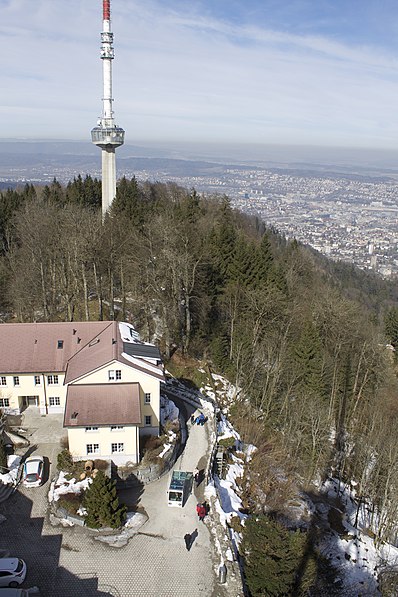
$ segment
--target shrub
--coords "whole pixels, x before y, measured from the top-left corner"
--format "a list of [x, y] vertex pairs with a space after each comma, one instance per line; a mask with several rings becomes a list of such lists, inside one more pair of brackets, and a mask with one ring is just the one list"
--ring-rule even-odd
[[170, 431], [174, 432], [178, 437], [180, 430], [179, 420], [177, 419], [175, 420], [168, 420], [165, 422], [164, 429], [165, 433], [167, 433]]
[[103, 471], [106, 471], [108, 468], [108, 462], [104, 460], [99, 459], [94, 461], [94, 465], [95, 469]]
[[148, 436], [143, 436], [140, 441], [142, 451], [144, 452], [147, 451], [151, 451], [156, 449], [163, 445], [163, 439], [157, 436], [153, 435], [146, 435]]
[[157, 450], [149, 450], [145, 452], [143, 457], [141, 462], [145, 465], [150, 464], [155, 464], [164, 465], [164, 463], [163, 459], [158, 456], [160, 452], [160, 448]]
[[98, 472], [87, 490], [83, 498], [83, 505], [87, 511], [87, 515], [85, 519], [87, 526], [94, 528], [108, 527], [115, 528], [121, 527], [125, 519], [127, 509], [125, 505], [120, 505], [116, 489], [116, 482], [108, 478], [102, 471]]
[[231, 436], [229, 437], [219, 439], [218, 444], [223, 447], [228, 448], [228, 449], [231, 448], [235, 445], [235, 438]]
[[228, 526], [234, 530], [236, 532], [241, 533], [243, 529], [239, 516], [235, 515], [231, 517], [228, 523]]
[[60, 508], [64, 508], [68, 513], [72, 514], [76, 514], [81, 505], [81, 494], [70, 493], [64, 495], [58, 500], [57, 505]]
[[57, 459], [57, 466], [58, 470], [72, 473], [74, 468], [74, 463], [73, 458], [69, 450], [65, 449], [58, 454]]

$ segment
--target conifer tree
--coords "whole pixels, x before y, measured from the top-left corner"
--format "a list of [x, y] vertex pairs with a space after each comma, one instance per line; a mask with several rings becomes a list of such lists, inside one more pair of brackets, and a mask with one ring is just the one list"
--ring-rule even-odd
[[118, 184], [116, 197], [112, 204], [112, 214], [122, 216], [135, 224], [138, 224], [142, 218], [142, 200], [140, 203], [140, 192], [136, 178], [134, 177], [129, 181], [126, 177], [122, 177]]
[[391, 344], [396, 348], [398, 345], [398, 307], [391, 307], [387, 314], [386, 314], [384, 323], [385, 327], [385, 333]]
[[85, 519], [87, 526], [94, 528], [98, 528], [106, 526], [117, 528], [123, 524], [126, 512], [126, 505], [120, 505], [116, 490], [116, 482], [108, 478], [102, 471], [98, 472], [84, 495], [83, 506], [87, 511], [87, 515]]
[[257, 252], [257, 273], [258, 283], [260, 284], [265, 282], [269, 276], [272, 267], [274, 263], [274, 258], [272, 253], [272, 249], [268, 234], [265, 232], [261, 240], [261, 242]]
[[308, 558], [299, 582], [297, 584], [297, 576], [302, 566], [306, 544], [306, 535], [299, 532], [291, 532], [286, 529], [278, 522], [266, 516], [252, 517], [246, 520], [243, 533], [242, 552], [244, 556], [244, 573], [249, 590], [252, 597], [280, 597], [293, 595], [292, 589], [295, 585], [300, 584], [298, 590], [294, 595], [307, 595], [309, 587], [315, 579], [316, 568], [313, 558]]
[[316, 329], [311, 324], [301, 325], [301, 335], [294, 347], [294, 358], [299, 377], [299, 385], [304, 392], [308, 392], [313, 395], [324, 396], [325, 392], [325, 374], [323, 366], [323, 354], [322, 347], [319, 336]]
[[42, 195], [45, 202], [51, 203], [61, 206], [65, 204], [65, 194], [64, 189], [60, 183], [59, 183], [55, 177], [50, 185], [46, 185], [43, 190]]

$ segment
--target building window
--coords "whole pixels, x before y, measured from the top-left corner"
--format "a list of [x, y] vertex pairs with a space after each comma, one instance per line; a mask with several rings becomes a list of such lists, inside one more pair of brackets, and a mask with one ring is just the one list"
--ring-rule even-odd
[[151, 426], [151, 418], [153, 417], [149, 416], [145, 416], [145, 425], [147, 426]]
[[41, 385], [41, 379], [39, 375], [35, 375], [34, 378], [34, 383], [36, 386]]
[[124, 427], [119, 425], [113, 425], [115, 426], [111, 426], [111, 431], [117, 431], [124, 430]]
[[88, 432], [94, 432], [98, 431], [98, 426], [87, 426], [89, 427], [85, 427], [85, 431]]
[[121, 370], [109, 370], [108, 373], [108, 380], [110, 381], [121, 380]]
[[57, 347], [58, 349], [62, 349], [64, 344], [63, 340], [58, 340], [57, 343]]
[[86, 447], [86, 453], [87, 455], [94, 454], [99, 454], [100, 452], [99, 448], [99, 444], [87, 444]]
[[52, 406], [60, 406], [60, 397], [49, 397], [49, 405]]
[[9, 407], [10, 403], [9, 398], [0, 398], [0, 407]]
[[20, 385], [19, 376], [14, 376], [13, 378], [13, 382], [14, 386], [18, 386]]
[[144, 396], [145, 403], [148, 404], [151, 402], [151, 394], [149, 393], [145, 393]]
[[119, 453], [124, 452], [124, 443], [112, 443], [111, 446], [111, 452], [114, 453]]
[[6, 376], [1, 376], [0, 379], [0, 385], [5, 386], [7, 385]]
[[58, 375], [54, 374], [56, 375], [47, 375], [48, 385], [58, 385], [59, 380], [58, 379]]

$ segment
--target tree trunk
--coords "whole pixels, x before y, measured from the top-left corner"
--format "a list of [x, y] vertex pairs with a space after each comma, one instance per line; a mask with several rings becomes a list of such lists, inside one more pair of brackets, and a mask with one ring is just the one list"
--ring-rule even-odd
[[108, 270], [109, 276], [109, 317], [112, 322], [115, 318], [114, 301], [114, 276], [112, 266], [110, 266]]
[[103, 321], [103, 306], [102, 285], [102, 281], [100, 273], [98, 276], [96, 265], [94, 261], [93, 266], [94, 276], [95, 280], [96, 290], [98, 301], [99, 313], [98, 317], [99, 321]]
[[46, 286], [45, 282], [44, 271], [43, 263], [44, 262], [40, 261], [40, 269], [41, 281], [42, 297], [45, 320], [48, 321], [49, 317], [48, 305], [47, 301], [46, 290]]
[[89, 308], [88, 297], [88, 289], [86, 271], [84, 262], [82, 262], [81, 267], [82, 272], [83, 288], [84, 302], [85, 316], [85, 320], [88, 321], [90, 320]]

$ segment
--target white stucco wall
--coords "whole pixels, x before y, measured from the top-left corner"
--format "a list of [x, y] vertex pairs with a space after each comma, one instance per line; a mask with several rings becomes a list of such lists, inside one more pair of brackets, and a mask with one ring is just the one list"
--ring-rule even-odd
[[[117, 465], [125, 464], [128, 462], [135, 464], [139, 461], [139, 449], [138, 430], [136, 426], [124, 426], [123, 429], [113, 429], [104, 426], [93, 431], [89, 431], [82, 427], [76, 428], [68, 428], [69, 450], [75, 460], [100, 459], [111, 459]], [[99, 451], [95, 453], [87, 453], [87, 445], [99, 445]], [[112, 444], [123, 444], [123, 451], [112, 452]]]
[[[6, 411], [19, 413], [24, 407], [25, 398], [30, 397], [35, 397], [35, 404], [39, 407], [42, 414], [61, 413], [65, 410], [66, 388], [63, 384], [64, 378], [64, 373], [39, 373], [30, 374], [0, 375], [6, 378], [6, 385], [0, 385], [0, 398], [9, 400], [9, 407], [3, 407]], [[58, 375], [58, 384], [48, 384], [48, 375]], [[50, 397], [55, 398], [59, 398], [60, 406], [50, 406]], [[35, 376], [40, 377], [40, 384], [35, 384]], [[16, 386], [13, 378], [18, 377], [19, 382]]]
[[[115, 361], [110, 364], [94, 372], [87, 375], [73, 383], [80, 384], [106, 384], [129, 383], [138, 383], [140, 387], [141, 410], [142, 416], [141, 433], [155, 434], [159, 434], [160, 414], [160, 381], [149, 375], [141, 372], [118, 361]], [[109, 381], [109, 371], [121, 370], [121, 380]], [[151, 416], [151, 425], [147, 425], [145, 421], [145, 416]], [[150, 394], [150, 403], [145, 403], [145, 393]]]

